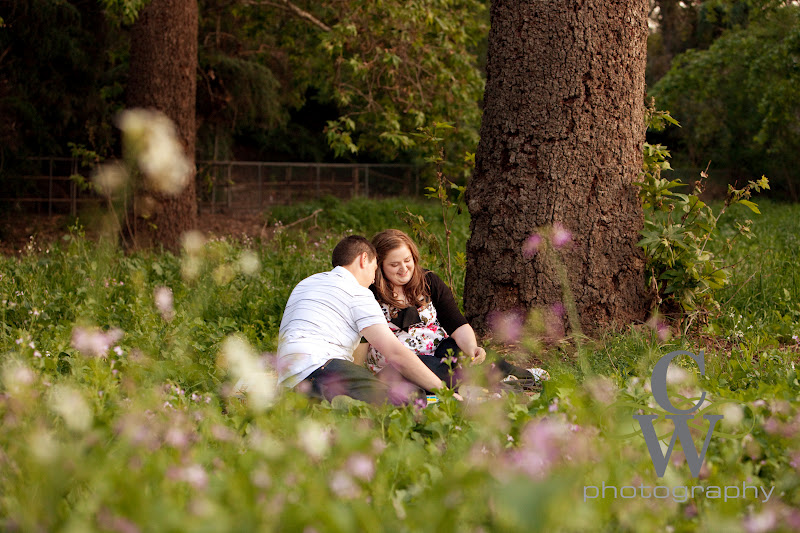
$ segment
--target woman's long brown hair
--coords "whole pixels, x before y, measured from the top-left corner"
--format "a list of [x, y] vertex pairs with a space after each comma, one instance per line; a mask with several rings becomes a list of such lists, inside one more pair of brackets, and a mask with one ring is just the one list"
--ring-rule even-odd
[[402, 309], [407, 306], [398, 300], [394, 293], [394, 286], [383, 276], [382, 265], [387, 255], [392, 251], [403, 246], [407, 246], [411, 253], [414, 263], [414, 271], [410, 280], [402, 287], [407, 303], [417, 306], [430, 300], [430, 293], [420, 263], [420, 255], [417, 247], [407, 234], [399, 230], [389, 229], [375, 235], [372, 239], [372, 243], [377, 252], [378, 269], [375, 283], [378, 302]]

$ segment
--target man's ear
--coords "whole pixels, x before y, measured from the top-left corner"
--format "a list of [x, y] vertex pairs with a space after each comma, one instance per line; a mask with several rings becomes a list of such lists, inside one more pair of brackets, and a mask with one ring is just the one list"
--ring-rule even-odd
[[361, 268], [366, 268], [366, 267], [369, 263], [369, 255], [367, 252], [363, 252], [360, 256], [360, 261], [359, 263]]

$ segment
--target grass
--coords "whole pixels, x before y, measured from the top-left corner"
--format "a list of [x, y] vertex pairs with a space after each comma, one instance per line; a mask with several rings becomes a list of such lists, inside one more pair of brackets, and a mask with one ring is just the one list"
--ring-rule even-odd
[[721, 317], [714, 332], [719, 334], [725, 331], [725, 336], [733, 340], [746, 338], [764, 345], [794, 344], [793, 335], [800, 335], [797, 325], [800, 321], [800, 271], [797, 267], [800, 256], [800, 235], [798, 221], [800, 217], [800, 205], [760, 202], [762, 215], [756, 215], [738, 205], [721, 229], [722, 233], [732, 235], [734, 223], [752, 219], [753, 238], [740, 244], [731, 255], [729, 263], [735, 266], [732, 282], [721, 295], [720, 300], [726, 304]]

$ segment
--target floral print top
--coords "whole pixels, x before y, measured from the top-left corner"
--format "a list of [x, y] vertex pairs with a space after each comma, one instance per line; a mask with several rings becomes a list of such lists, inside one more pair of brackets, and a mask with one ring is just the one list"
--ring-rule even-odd
[[[435, 273], [426, 270], [426, 281], [431, 292], [430, 299], [416, 308], [412, 306], [401, 310], [381, 302], [381, 308], [391, 330], [404, 345], [418, 355], [432, 356], [440, 342], [449, 336], [443, 324], [453, 331], [467, 322], [460, 312], [449, 288]], [[366, 365], [371, 371], [376, 373], [383, 369], [388, 363], [382, 354], [370, 346], [367, 353]]]

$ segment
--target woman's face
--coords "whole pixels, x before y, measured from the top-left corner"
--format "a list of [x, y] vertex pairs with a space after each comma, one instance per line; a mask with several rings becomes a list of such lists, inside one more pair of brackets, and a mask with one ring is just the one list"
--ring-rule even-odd
[[390, 251], [384, 259], [381, 265], [383, 276], [395, 287], [399, 287], [403, 286], [410, 281], [415, 267], [413, 256], [407, 245], [403, 245]]

